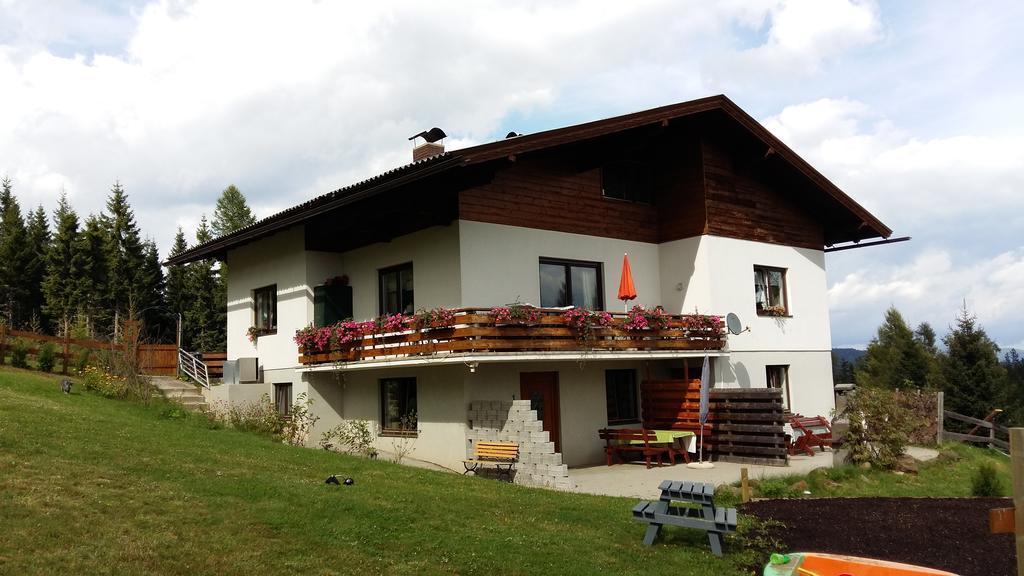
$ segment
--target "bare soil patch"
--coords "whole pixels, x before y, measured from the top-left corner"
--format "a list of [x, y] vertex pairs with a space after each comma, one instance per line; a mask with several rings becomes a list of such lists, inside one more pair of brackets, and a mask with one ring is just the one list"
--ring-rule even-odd
[[765, 519], [774, 519], [786, 525], [772, 531], [772, 535], [786, 545], [788, 551], [815, 551], [877, 558], [942, 569], [966, 576], [1011, 576], [1016, 570], [1013, 537], [1008, 534], [993, 535], [989, 533], [988, 510], [1013, 505], [1009, 498], [830, 498], [820, 499], [768, 500], [744, 504], [739, 511]]

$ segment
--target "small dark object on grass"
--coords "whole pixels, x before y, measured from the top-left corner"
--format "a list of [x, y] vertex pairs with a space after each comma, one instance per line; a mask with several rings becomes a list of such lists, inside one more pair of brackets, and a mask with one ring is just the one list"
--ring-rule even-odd
[[70, 379], [65, 378], [61, 381], [60, 386], [62, 392], [66, 394], [70, 394], [73, 383]]
[[331, 475], [326, 479], [325, 483], [328, 484], [340, 485], [340, 481], [338, 479], [336, 475]]
[[350, 486], [354, 484], [354, 480], [352, 478], [348, 477], [344, 479], [343, 484], [347, 486]]

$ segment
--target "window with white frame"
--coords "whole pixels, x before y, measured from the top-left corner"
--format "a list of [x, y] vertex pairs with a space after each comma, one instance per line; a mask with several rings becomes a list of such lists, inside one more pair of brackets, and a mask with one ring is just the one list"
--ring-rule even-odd
[[758, 315], [775, 316], [789, 316], [789, 309], [787, 299], [786, 276], [786, 269], [761, 266], [754, 266], [754, 287], [756, 310]]

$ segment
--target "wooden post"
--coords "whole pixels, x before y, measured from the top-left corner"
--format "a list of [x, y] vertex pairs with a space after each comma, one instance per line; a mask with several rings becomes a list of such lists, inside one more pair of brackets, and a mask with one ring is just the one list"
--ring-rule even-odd
[[938, 445], [943, 442], [944, 428], [944, 392], [940, 391], [937, 394], [937, 437], [936, 441]]
[[741, 499], [744, 504], [750, 501], [750, 489], [748, 477], [748, 468], [742, 466], [741, 471]]
[[1017, 563], [1017, 576], [1024, 576], [1024, 427], [1016, 427], [1009, 429], [1011, 457], [1011, 471], [1012, 493], [1015, 510], [1014, 514], [1015, 520], [1015, 539]]

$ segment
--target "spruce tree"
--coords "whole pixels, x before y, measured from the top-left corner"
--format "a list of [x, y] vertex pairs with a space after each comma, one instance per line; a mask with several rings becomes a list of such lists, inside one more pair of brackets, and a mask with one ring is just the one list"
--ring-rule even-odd
[[921, 388], [934, 384], [929, 380], [930, 364], [928, 352], [921, 342], [917, 341], [902, 316], [894, 307], [890, 307], [886, 313], [884, 322], [879, 328], [876, 336], [869, 345], [855, 372], [855, 379], [858, 386], [873, 386], [891, 389], [904, 388]]
[[174, 332], [165, 301], [165, 280], [158, 250], [154, 241], [150, 239], [143, 243], [143, 262], [136, 279], [136, 283], [139, 289], [139, 306], [136, 311], [145, 326], [145, 335], [151, 339], [159, 341], [172, 341]]
[[1024, 360], [1016, 349], [1010, 349], [1004, 356], [1003, 366], [1007, 373], [1007, 380], [1005, 400], [1003, 404], [1006, 411], [1006, 420], [1002, 423], [1012, 426], [1024, 426]]
[[45, 310], [45, 298], [43, 288], [44, 281], [46, 276], [47, 258], [51, 239], [47, 216], [43, 207], [39, 206], [28, 217], [26, 250], [27, 254], [24, 275], [27, 293], [24, 303], [30, 317], [36, 325], [49, 332], [50, 326], [49, 317]]
[[[191, 263], [186, 271], [186, 292], [191, 299], [186, 308], [183, 339], [187, 342], [188, 348], [199, 352], [222, 350], [221, 343], [225, 331], [218, 312], [219, 286], [219, 278], [212, 258]], [[212, 233], [204, 214], [196, 234], [197, 245], [212, 240]]]
[[106, 303], [116, 319], [120, 318], [129, 313], [135, 313], [143, 309], [150, 298], [147, 294], [143, 269], [144, 265], [144, 249], [136, 223], [127, 196], [119, 182], [115, 182], [107, 201], [107, 212], [104, 216], [106, 235], [105, 254], [107, 265]]
[[977, 418], [984, 418], [993, 409], [1000, 408], [1007, 395], [1005, 370], [998, 360], [999, 348], [976, 322], [976, 318], [964, 306], [950, 332], [943, 340], [947, 348], [942, 367], [945, 379], [945, 404], [949, 410]]
[[57, 323], [57, 333], [63, 335], [69, 331], [78, 308], [77, 292], [81, 271], [76, 267], [81, 265], [82, 258], [78, 252], [80, 245], [79, 218], [68, 203], [66, 195], [62, 194], [53, 216], [54, 232], [47, 254], [43, 290], [46, 314]]
[[[171, 266], [166, 273], [165, 295], [166, 305], [176, 321], [179, 317], [183, 320], [186, 311], [191, 301], [191, 297], [188, 291], [187, 279], [189, 264]], [[169, 255], [173, 257], [185, 252], [188, 248], [184, 233], [179, 226]], [[183, 347], [185, 342], [183, 337]]]
[[254, 223], [255, 218], [247, 204], [245, 196], [232, 184], [225, 188], [217, 201], [211, 226], [213, 235], [218, 237], [231, 233]]
[[107, 247], [109, 243], [107, 239], [107, 228], [100, 216], [90, 215], [85, 221], [83, 230], [79, 237], [75, 266], [76, 274], [75, 301], [77, 305], [77, 313], [91, 336], [111, 336], [113, 332], [113, 317], [107, 305], [108, 299]]
[[28, 319], [29, 311], [23, 304], [29, 292], [24, 272], [29, 256], [26, 244], [26, 230], [19, 203], [13, 193], [11, 180], [6, 177], [0, 182], [0, 313], [8, 324], [13, 327], [22, 327]]

